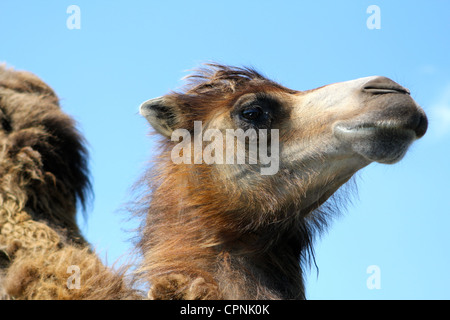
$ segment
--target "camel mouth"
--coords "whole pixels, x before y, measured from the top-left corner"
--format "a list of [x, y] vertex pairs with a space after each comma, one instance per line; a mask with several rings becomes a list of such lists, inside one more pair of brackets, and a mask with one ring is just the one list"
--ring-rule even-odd
[[380, 132], [395, 133], [410, 132], [418, 139], [424, 136], [428, 127], [428, 121], [424, 111], [420, 108], [412, 108], [409, 106], [401, 106], [403, 107], [388, 108], [382, 112], [377, 114], [377, 112], [364, 115], [359, 119], [347, 121], [339, 122], [336, 125], [336, 129], [352, 135], [363, 135]]
[[341, 122], [336, 124], [333, 130], [336, 137], [341, 141], [350, 145], [352, 150], [370, 161], [375, 161], [380, 163], [391, 164], [400, 161], [406, 153], [412, 142], [425, 134], [427, 123], [426, 117], [421, 115], [409, 121], [404, 121], [389, 119], [374, 121], [360, 121], [351, 123]]
[[381, 122], [366, 123], [362, 123], [350, 125], [346, 125], [338, 124], [335, 128], [336, 132], [338, 132], [356, 137], [357, 136], [363, 137], [383, 133], [389, 133], [393, 134], [398, 133], [404, 133], [409, 132], [414, 136], [414, 140], [417, 136], [415, 129], [404, 127], [400, 124], [394, 121], [379, 121]]

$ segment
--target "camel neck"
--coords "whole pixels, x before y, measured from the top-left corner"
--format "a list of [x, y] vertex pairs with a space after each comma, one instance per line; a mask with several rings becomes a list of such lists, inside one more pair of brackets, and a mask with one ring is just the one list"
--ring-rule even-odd
[[234, 243], [233, 246], [223, 246], [217, 256], [215, 277], [225, 297], [240, 297], [240, 299], [304, 299], [304, 287], [300, 260], [301, 254], [298, 244], [289, 239], [275, 243], [265, 248], [261, 247], [260, 244], [255, 244], [254, 235], [247, 237], [243, 237], [238, 243]]

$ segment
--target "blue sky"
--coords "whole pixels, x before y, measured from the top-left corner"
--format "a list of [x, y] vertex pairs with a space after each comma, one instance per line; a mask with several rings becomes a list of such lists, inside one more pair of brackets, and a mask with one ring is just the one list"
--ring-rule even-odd
[[[357, 174], [358, 193], [353, 202], [316, 243], [316, 258], [319, 274], [314, 267], [308, 275], [307, 294], [308, 299], [450, 299], [450, 106], [450, 3], [446, 1], [235, 1], [37, 1], [5, 0], [0, 3], [0, 60], [18, 69], [31, 71], [51, 85], [60, 96], [62, 108], [77, 120], [89, 143], [95, 197], [86, 220], [80, 219], [83, 232], [105, 260], [111, 264], [132, 247], [127, 240], [134, 234], [124, 231], [135, 226], [120, 209], [130, 196], [130, 189], [156, 150], [145, 120], [138, 115], [138, 106], [143, 101], [163, 94], [182, 85], [181, 77], [204, 61], [216, 61], [228, 64], [253, 66], [271, 78], [292, 89], [305, 90], [335, 82], [373, 75], [387, 76], [411, 90], [412, 97], [424, 108], [429, 118], [429, 132], [416, 143], [401, 162], [391, 166], [372, 164]], [[73, 4], [79, 6], [81, 13], [81, 29], [68, 30], [66, 9]], [[381, 29], [368, 29], [366, 23], [370, 15], [366, 11], [370, 5], [378, 5], [381, 13]], [[367, 267], [379, 266], [381, 289], [369, 289]]]

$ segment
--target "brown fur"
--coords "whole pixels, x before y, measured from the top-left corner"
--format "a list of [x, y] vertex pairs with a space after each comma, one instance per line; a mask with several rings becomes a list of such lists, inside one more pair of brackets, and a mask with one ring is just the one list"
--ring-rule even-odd
[[[90, 188], [86, 163], [87, 155], [82, 137], [75, 128], [74, 121], [60, 110], [57, 98], [53, 90], [31, 73], [9, 70], [2, 66], [0, 70], [0, 250], [1, 269], [0, 274], [0, 296], [4, 298], [23, 299], [110, 299], [137, 297], [134, 291], [126, 288], [123, 274], [116, 274], [104, 267], [83, 238], [76, 224], [75, 217], [77, 205], [84, 207]], [[71, 265], [77, 265], [81, 268], [83, 285], [80, 290], [68, 289], [66, 283], [68, 277], [67, 268]]]
[[[160, 153], [141, 181], [145, 194], [131, 209], [143, 221], [137, 244], [143, 258], [132, 279], [150, 285], [147, 297], [153, 299], [305, 299], [303, 269], [314, 258], [312, 245], [315, 234], [322, 231], [335, 213], [334, 206], [340, 202], [336, 196], [325, 203], [355, 172], [371, 162], [364, 154], [382, 155], [385, 147], [393, 149], [391, 144], [374, 143], [374, 150], [361, 148], [366, 144], [333, 136], [331, 123], [365, 120], [366, 114], [359, 118], [358, 99], [362, 100], [370, 117], [375, 116], [384, 121], [396, 116], [405, 118], [403, 124], [409, 126], [408, 136], [421, 137], [426, 131], [426, 118], [408, 95], [399, 89], [392, 94], [376, 91], [380, 89], [354, 87], [351, 92], [357, 92], [349, 104], [340, 95], [336, 108], [331, 98], [340, 91], [336, 87], [300, 92], [286, 88], [266, 78], [254, 70], [211, 64], [190, 76], [184, 90], [151, 100], [161, 104], [146, 113], [150, 122], [164, 136], [160, 144]], [[24, 299], [137, 299], [142, 297], [125, 275], [126, 270], [114, 271], [104, 266], [80, 234], [75, 222], [76, 207], [85, 204], [89, 189], [84, 142], [71, 119], [60, 110], [57, 97], [51, 89], [34, 75], [0, 68], [0, 287], [5, 298]], [[206, 127], [221, 124], [221, 130], [238, 126], [231, 114], [246, 95], [269, 101], [272, 109], [270, 127], [279, 130], [281, 143], [287, 152], [294, 150], [294, 158], [282, 159], [276, 175], [260, 176], [250, 164], [229, 166], [198, 164], [174, 164], [170, 157], [175, 143], [170, 140], [170, 131], [179, 128], [194, 132], [193, 121], [202, 121]], [[81, 289], [69, 289], [66, 282], [69, 276], [67, 268], [72, 265], [80, 266], [82, 283]], [[401, 112], [386, 112], [400, 100], [403, 106]], [[325, 101], [324, 93], [333, 107], [319, 105]], [[354, 145], [362, 149], [354, 153]]]
[[[310, 252], [314, 229], [321, 229], [325, 223], [324, 214], [317, 211], [314, 217], [305, 215], [323, 203], [317, 203], [306, 212], [300, 213], [295, 200], [286, 205], [287, 187], [296, 190], [307, 186], [292, 185], [292, 174], [278, 175], [262, 185], [258, 183], [249, 188], [234, 181], [229, 181], [224, 185], [214, 180], [217, 174], [211, 166], [199, 165], [174, 165], [170, 159], [170, 152], [175, 144], [167, 140], [162, 140], [161, 153], [145, 181], [150, 182], [150, 198], [144, 199], [143, 203], [150, 203], [150, 207], [144, 210], [146, 221], [142, 234], [140, 245], [144, 258], [140, 271], [153, 286], [150, 292], [151, 297], [161, 299], [196, 296], [194, 292], [210, 287], [212, 297], [226, 299], [296, 299], [304, 297], [301, 263], [305, 263]], [[167, 97], [168, 101], [179, 108], [184, 117], [175, 127], [192, 129], [192, 121], [202, 119], [206, 121], [221, 109], [225, 111], [241, 96], [250, 92], [291, 93], [295, 92], [265, 78], [254, 70], [211, 65], [207, 69], [203, 69], [189, 78], [190, 82], [184, 92], [171, 94]], [[174, 283], [177, 278], [182, 278], [172, 296], [159, 287], [165, 288], [167, 283]], [[199, 283], [200, 288], [192, 287], [193, 282]], [[202, 299], [205, 295], [199, 294], [197, 298]], [[181, 275], [191, 280], [186, 281]]]

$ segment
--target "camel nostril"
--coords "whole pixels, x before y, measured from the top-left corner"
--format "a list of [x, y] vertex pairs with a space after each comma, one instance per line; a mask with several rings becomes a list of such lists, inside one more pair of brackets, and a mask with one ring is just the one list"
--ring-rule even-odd
[[390, 79], [386, 77], [376, 77], [375, 79], [371, 80], [364, 84], [362, 91], [374, 94], [399, 93], [406, 94], [410, 94], [410, 91]]

